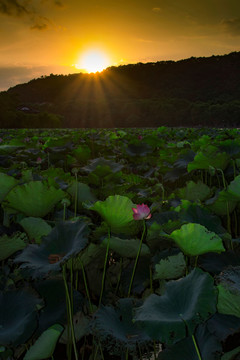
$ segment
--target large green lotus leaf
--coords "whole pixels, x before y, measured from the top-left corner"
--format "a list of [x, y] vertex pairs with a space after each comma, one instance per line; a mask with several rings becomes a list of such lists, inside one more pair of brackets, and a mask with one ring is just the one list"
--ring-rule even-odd
[[210, 188], [205, 184], [199, 180], [197, 183], [196, 183], [192, 181], [188, 182], [186, 187], [181, 189], [179, 189], [178, 194], [180, 198], [189, 200], [190, 201], [196, 201], [200, 200], [200, 201], [204, 200], [209, 197], [209, 196], [211, 192]]
[[240, 318], [240, 266], [233, 267], [231, 266], [221, 272], [218, 278], [220, 282], [218, 286], [219, 293], [218, 298], [218, 309], [219, 313], [234, 315]]
[[[208, 331], [206, 324], [198, 326], [195, 335], [195, 339], [202, 359], [207, 360], [220, 360], [220, 355], [222, 351], [222, 347], [220, 341]], [[199, 358], [194, 345], [192, 337], [186, 337], [185, 339], [181, 340], [175, 344], [171, 345], [165, 350], [159, 353], [158, 360], [199, 360]]]
[[226, 153], [222, 152], [219, 152], [219, 149], [215, 147], [210, 145], [202, 152], [203, 151], [198, 152], [194, 158], [194, 161], [188, 164], [187, 168], [188, 172], [189, 172], [196, 169], [204, 169], [208, 170], [210, 165], [211, 166], [215, 168], [225, 170], [229, 162], [229, 157]]
[[[110, 249], [114, 251], [118, 254], [123, 257], [136, 258], [138, 251], [140, 243], [140, 240], [136, 239], [123, 239], [116, 237], [111, 237], [109, 240], [109, 245]], [[147, 245], [143, 243], [141, 249], [140, 256], [149, 255], [150, 255], [150, 251]], [[101, 246], [107, 247], [108, 239], [109, 238], [105, 238], [102, 242]]]
[[40, 218], [31, 217], [27, 217], [23, 219], [19, 222], [19, 223], [27, 234], [30, 241], [30, 242], [40, 244], [41, 242], [41, 238], [44, 236], [48, 235], [52, 229], [50, 225], [49, 226], [47, 222]]
[[36, 298], [36, 296], [28, 290], [24, 289], [5, 292], [0, 292], [0, 344], [3, 346], [11, 345], [9, 346], [17, 346], [26, 342], [31, 336], [37, 327], [37, 311], [36, 309], [37, 305], [41, 303], [40, 299]]
[[0, 237], [0, 261], [7, 259], [8, 257], [12, 255], [16, 252], [23, 249], [27, 246], [26, 238], [26, 234], [22, 233], [15, 233], [11, 236], [7, 236], [5, 233], [4, 235]]
[[92, 193], [90, 187], [86, 184], [78, 182], [79, 183], [73, 182], [69, 187], [67, 190], [67, 191], [73, 198], [73, 202], [75, 202], [76, 190], [77, 190], [77, 208], [79, 212], [82, 208], [82, 202], [86, 202], [91, 201], [89, 202], [94, 202], [97, 200], [95, 196]]
[[45, 330], [32, 346], [30, 347], [25, 355], [23, 360], [43, 360], [48, 358], [52, 356], [59, 338], [64, 329], [64, 327], [59, 324], [53, 324], [49, 329]]
[[206, 204], [208, 208], [218, 216], [222, 216], [226, 215], [234, 210], [237, 204], [237, 199], [233, 197], [233, 195], [226, 190], [222, 190], [216, 195], [213, 198], [206, 200]]
[[180, 277], [184, 275], [186, 268], [186, 264], [183, 253], [180, 252], [179, 254], [167, 257], [166, 259], [162, 259], [159, 263], [155, 265], [155, 272], [153, 277], [155, 280], [158, 279], [163, 279], [167, 280], [180, 278]]
[[135, 205], [128, 197], [119, 195], [113, 195], [115, 196], [110, 196], [104, 201], [97, 201], [94, 205], [89, 208], [98, 212], [109, 226], [112, 232], [118, 233], [123, 232], [128, 232], [130, 225], [135, 222], [137, 222], [133, 220], [133, 213], [132, 208], [136, 207]]
[[[40, 246], [35, 244], [31, 244], [23, 250], [23, 252], [15, 258], [15, 262], [22, 263], [20, 268], [29, 268], [37, 271], [31, 275], [36, 277], [40, 274], [46, 274], [51, 271], [60, 271], [60, 265], [76, 255], [85, 248], [88, 240], [87, 236], [89, 232], [87, 224], [82, 221], [65, 221], [57, 224], [47, 236], [43, 240]], [[55, 261], [49, 261], [49, 257], [55, 255]]]
[[8, 175], [4, 173], [0, 173], [0, 202], [2, 202], [5, 197], [13, 187], [15, 187], [18, 183], [18, 181], [14, 178], [13, 177]]
[[53, 187], [48, 187], [48, 185], [39, 181], [33, 181], [26, 184], [17, 186], [9, 192], [5, 199], [8, 206], [28, 216], [39, 217], [43, 217], [49, 213], [59, 201], [65, 197], [65, 193], [59, 189], [58, 190]]
[[135, 321], [142, 325], [151, 338], [157, 340], [170, 344], [186, 337], [187, 331], [186, 324], [191, 335], [197, 324], [207, 319], [209, 315], [216, 312], [216, 293], [213, 278], [208, 274], [196, 267], [190, 274], [180, 280], [171, 281], [166, 284], [166, 288], [164, 294], [160, 296], [153, 294], [146, 299], [143, 305], [136, 310]]
[[209, 252], [221, 252], [225, 251], [224, 247], [222, 243], [222, 239], [216, 234], [210, 231], [203, 226], [199, 224], [190, 223], [184, 225], [179, 229], [174, 231], [169, 235], [186, 255], [191, 256], [197, 256]]
[[237, 316], [238, 317], [240, 317], [240, 295], [239, 293], [235, 293], [229, 290], [225, 285], [220, 284], [217, 286], [218, 290], [218, 299], [217, 308], [219, 313]]
[[136, 300], [129, 298], [122, 298], [117, 303], [115, 308], [108, 306], [101, 306], [98, 311], [94, 314], [94, 318], [91, 324], [91, 327], [93, 334], [99, 336], [101, 342], [106, 346], [110, 353], [119, 355], [122, 352], [127, 349], [131, 352], [136, 352], [138, 348], [143, 346], [150, 341], [149, 336], [145, 333], [144, 329], [139, 328], [132, 320], [134, 306], [136, 306]]

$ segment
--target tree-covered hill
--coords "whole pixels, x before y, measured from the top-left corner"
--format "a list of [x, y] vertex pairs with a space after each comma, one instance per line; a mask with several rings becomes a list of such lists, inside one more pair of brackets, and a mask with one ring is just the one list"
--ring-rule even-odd
[[67, 127], [151, 127], [164, 125], [173, 126], [208, 126], [231, 127], [240, 126], [240, 52], [235, 52], [227, 55], [185, 59], [178, 61], [161, 61], [154, 63], [143, 63], [124, 65], [117, 67], [110, 67], [101, 73], [91, 74], [52, 75], [33, 80], [26, 84], [17, 85], [6, 92], [0, 94], [0, 106], [2, 110], [0, 117], [2, 127], [29, 127], [48, 127], [56, 127], [60, 126]]

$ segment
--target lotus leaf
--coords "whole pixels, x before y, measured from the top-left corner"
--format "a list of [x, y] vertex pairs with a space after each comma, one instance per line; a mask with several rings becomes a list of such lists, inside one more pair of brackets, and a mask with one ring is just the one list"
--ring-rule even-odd
[[232, 315], [228, 315], [217, 313], [211, 317], [207, 322], [207, 326], [210, 332], [216, 336], [219, 340], [223, 342], [224, 341], [231, 335], [239, 331], [240, 327], [240, 318]]
[[0, 173], [0, 202], [2, 202], [5, 197], [13, 187], [15, 187], [18, 183], [18, 181], [14, 178], [13, 177], [8, 175], [4, 173]]
[[[87, 237], [89, 232], [88, 227], [84, 221], [65, 221], [57, 224], [47, 236], [43, 240], [40, 246], [33, 244], [29, 245], [21, 254], [16, 257], [15, 262], [22, 263], [21, 268], [30, 268], [37, 271], [35, 275], [46, 274], [51, 271], [60, 271], [60, 265], [84, 249], [88, 241]], [[50, 261], [51, 255], [55, 256], [54, 261]]]
[[200, 200], [201, 201], [206, 199], [210, 195], [210, 191], [211, 192], [209, 187], [200, 181], [199, 181], [196, 183], [192, 181], [188, 182], [186, 187], [182, 189], [179, 189], [178, 193], [180, 197], [180, 198], [189, 200], [190, 201], [196, 201]]
[[210, 231], [203, 226], [199, 224], [190, 223], [184, 225], [179, 229], [172, 232], [168, 237], [172, 238], [184, 253], [189, 256], [197, 256], [209, 252], [221, 252], [225, 251], [222, 243], [222, 239], [216, 234]]
[[181, 219], [183, 222], [192, 223], [197, 223], [204, 226], [210, 231], [214, 232], [218, 234], [223, 234], [227, 231], [222, 226], [220, 218], [213, 214], [207, 209], [203, 207], [196, 204], [191, 204], [186, 208], [181, 210], [179, 215]]
[[215, 147], [210, 145], [203, 151], [205, 152], [198, 152], [194, 158], [194, 161], [188, 164], [187, 169], [189, 173], [193, 170], [198, 169], [203, 169], [208, 170], [209, 166], [213, 166], [214, 168], [219, 169], [225, 170], [229, 162], [229, 157], [226, 153], [222, 152], [219, 152], [219, 149]]
[[95, 210], [99, 213], [110, 228], [112, 232], [117, 233], [125, 232], [129, 233], [130, 227], [131, 225], [137, 223], [133, 219], [133, 213], [132, 208], [137, 206], [126, 196], [114, 195], [116, 196], [110, 196], [104, 201], [97, 201], [94, 205], [90, 207], [91, 210]]
[[212, 314], [216, 312], [216, 293], [213, 278], [208, 274], [196, 267], [190, 274], [180, 280], [171, 281], [166, 284], [166, 288], [164, 294], [160, 296], [152, 294], [145, 300], [143, 305], [136, 310], [135, 321], [142, 325], [151, 338], [157, 340], [170, 344], [184, 338], [188, 330], [191, 335], [197, 324], [206, 319]]
[[[200, 352], [201, 358], [205, 360], [215, 360], [220, 359], [220, 354], [222, 351], [222, 347], [220, 341], [208, 331], [206, 324], [202, 325], [198, 325], [195, 336], [198, 348]], [[199, 358], [194, 345], [193, 341], [191, 337], [187, 337], [180, 341], [175, 344], [170, 346], [165, 350], [158, 355], [158, 360], [199, 360]]]
[[232, 195], [233, 199], [239, 201], [240, 199], [240, 175], [239, 175], [234, 178], [234, 179], [229, 185], [227, 189], [227, 193], [230, 195], [228, 196]]
[[[136, 239], [123, 239], [116, 237], [111, 237], [109, 240], [109, 245], [110, 249], [114, 251], [118, 254], [123, 257], [136, 258], [138, 251], [140, 243], [140, 240]], [[150, 251], [147, 245], [143, 243], [141, 248], [141, 252], [139, 256], [150, 255]], [[109, 238], [105, 238], [102, 242], [102, 246], [107, 247], [108, 239]]]
[[[66, 294], [64, 283], [62, 279], [54, 278], [49, 278], [38, 282], [34, 282], [34, 287], [40, 295], [45, 301], [45, 306], [41, 310], [39, 314], [39, 324], [37, 332], [38, 336], [50, 326], [55, 323], [58, 323], [64, 326], [67, 322]], [[73, 314], [80, 310], [82, 310], [84, 302], [84, 298], [78, 291], [74, 290], [73, 293]]]
[[30, 347], [25, 355], [23, 360], [42, 360], [48, 358], [52, 356], [59, 338], [64, 329], [64, 327], [58, 324], [53, 324], [49, 329], [45, 330], [32, 346]]
[[4, 346], [17, 346], [23, 343], [29, 339], [37, 327], [37, 313], [36, 306], [42, 302], [35, 295], [28, 290], [24, 289], [6, 292], [0, 292], [0, 344]]
[[95, 171], [97, 176], [105, 176], [111, 172], [115, 173], [119, 171], [123, 168], [123, 165], [100, 157], [101, 158], [98, 158], [91, 160], [90, 164], [82, 168], [82, 170], [86, 171], [88, 173]]
[[225, 285], [220, 284], [217, 286], [218, 290], [218, 299], [217, 308], [219, 313], [233, 315], [237, 317], [240, 317], [240, 295], [239, 293], [235, 293], [229, 290]]
[[7, 259], [8, 257], [12, 255], [16, 252], [23, 249], [27, 246], [26, 239], [26, 234], [20, 233], [15, 233], [10, 237], [6, 235], [6, 234], [1, 237], [0, 238], [0, 261]]
[[166, 259], [162, 259], [159, 263], [155, 265], [155, 273], [153, 278], [156, 280], [157, 279], [175, 279], [179, 278], [184, 275], [186, 267], [186, 263], [183, 254], [180, 252], [179, 254], [167, 257]]
[[235, 357], [240, 354], [240, 346], [224, 354], [221, 358], [221, 360], [236, 360], [240, 357]]
[[[85, 316], [83, 312], [80, 311], [73, 316], [73, 322], [74, 332], [75, 338], [77, 342], [84, 336], [89, 334], [89, 328], [90, 318], [89, 316]], [[66, 325], [64, 331], [61, 336], [59, 340], [59, 343], [66, 344], [70, 343], [69, 342], [69, 337], [71, 333], [71, 329], [70, 325]]]
[[209, 209], [217, 215], [220, 216], [226, 215], [231, 213], [235, 208], [237, 204], [237, 200], [232, 194], [225, 190], [221, 191], [212, 198], [207, 200], [206, 199], [206, 204]]
[[27, 217], [23, 219], [18, 223], [23, 227], [23, 228], [27, 234], [31, 242], [41, 243], [41, 238], [44, 236], [48, 235], [49, 233], [52, 229], [50, 225], [49, 226], [47, 222], [40, 218], [31, 217]]
[[133, 310], [134, 306], [136, 306], [135, 300], [130, 298], [121, 298], [117, 303], [115, 308], [108, 306], [101, 306], [99, 310], [94, 314], [94, 318], [90, 326], [94, 334], [100, 337], [102, 343], [104, 343], [112, 355], [113, 354], [119, 354], [123, 351], [127, 349], [131, 352], [136, 352], [138, 347], [141, 347], [147, 344], [150, 340], [150, 339], [143, 329], [139, 328], [137, 325], [132, 322]]
[[219, 313], [228, 314], [240, 317], [240, 266], [233, 267], [231, 266], [221, 272], [218, 278], [220, 282], [218, 286], [219, 295], [218, 296], [218, 309]]
[[149, 145], [145, 143], [137, 144], [132, 143], [131, 145], [130, 143], [126, 149], [126, 153], [131, 156], [145, 156], [149, 153], [152, 152], [152, 147]]
[[57, 190], [53, 187], [48, 187], [48, 185], [39, 181], [32, 181], [27, 184], [19, 185], [17, 186], [9, 192], [5, 199], [7, 206], [12, 208], [28, 216], [39, 217], [43, 217], [48, 214], [59, 201], [65, 197], [65, 193], [59, 189]]
[[79, 183], [73, 182], [70, 186], [67, 191], [73, 198], [73, 199], [75, 202], [76, 188], [77, 185], [77, 204], [78, 212], [82, 207], [82, 202], [86, 202], [91, 201], [89, 202], [94, 202], [97, 200], [95, 196], [92, 193], [90, 187], [86, 184], [78, 182]]

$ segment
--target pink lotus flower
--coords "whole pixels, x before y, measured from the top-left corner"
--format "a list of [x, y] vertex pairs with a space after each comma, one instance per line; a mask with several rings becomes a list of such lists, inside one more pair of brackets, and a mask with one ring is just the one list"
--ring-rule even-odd
[[137, 208], [132, 208], [134, 215], [133, 213], [133, 218], [136, 220], [150, 219], [151, 217], [151, 215], [150, 210], [148, 206], [144, 204], [140, 205], [137, 205]]
[[138, 135], [138, 139], [141, 140], [143, 139], [143, 136], [142, 135]]
[[2, 140], [4, 139], [0, 138], [0, 143], [4, 141]]

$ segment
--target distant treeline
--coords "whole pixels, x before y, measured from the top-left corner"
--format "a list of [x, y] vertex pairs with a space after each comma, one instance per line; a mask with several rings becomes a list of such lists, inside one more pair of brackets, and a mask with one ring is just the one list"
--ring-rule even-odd
[[103, 73], [91, 74], [52, 75], [33, 80], [26, 84], [17, 85], [6, 92], [0, 93], [0, 127], [31, 127], [139, 127], [180, 126], [240, 127], [240, 52], [234, 52], [227, 55], [195, 58], [177, 61], [162, 61], [154, 63], [140, 63], [107, 68]]

